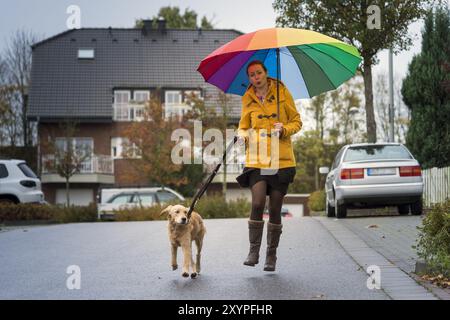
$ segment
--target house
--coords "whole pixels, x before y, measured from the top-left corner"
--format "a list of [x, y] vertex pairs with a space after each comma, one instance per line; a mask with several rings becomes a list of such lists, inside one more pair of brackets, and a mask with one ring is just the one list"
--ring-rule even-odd
[[[74, 139], [74, 146], [86, 146], [91, 152], [90, 157], [82, 163], [80, 172], [71, 178], [71, 199], [74, 204], [87, 204], [94, 201], [100, 188], [130, 186], [122, 178], [130, 167], [121, 155], [124, 129], [131, 123], [140, 120], [143, 105], [138, 103], [146, 100], [158, 93], [166, 115], [181, 114], [191, 108], [185, 101], [185, 93], [194, 91], [205, 98], [205, 104], [212, 108], [216, 107], [219, 91], [216, 87], [206, 83], [196, 69], [202, 58], [217, 48], [242, 34], [235, 30], [167, 29], [164, 20], [159, 20], [157, 27], [152, 28], [151, 20], [145, 20], [142, 28], [85, 28], [68, 30], [33, 45], [31, 84], [29, 96], [29, 120], [38, 122], [40, 173], [46, 200], [51, 203], [65, 203], [65, 180], [46, 165], [54, 160], [54, 154], [49, 154], [41, 147], [50, 140], [56, 138], [57, 147], [66, 148], [68, 143], [58, 124], [67, 119], [75, 121], [80, 132]], [[229, 122], [237, 125], [240, 116], [241, 100], [239, 96], [231, 96]], [[235, 180], [236, 172], [227, 176], [229, 193], [234, 197], [243, 194]], [[208, 192], [221, 190], [221, 176], [218, 175]], [[148, 180], [135, 181], [135, 186], [148, 186]], [[49, 133], [56, 132], [56, 137]]]

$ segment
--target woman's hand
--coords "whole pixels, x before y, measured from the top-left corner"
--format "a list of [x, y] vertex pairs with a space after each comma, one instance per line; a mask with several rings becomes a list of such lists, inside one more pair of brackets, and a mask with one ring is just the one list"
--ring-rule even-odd
[[280, 137], [281, 137], [281, 136], [283, 132], [283, 123], [279, 122], [278, 122], [274, 124], [275, 131], [277, 136]]
[[245, 145], [245, 137], [241, 136], [237, 136], [237, 141], [238, 145]]

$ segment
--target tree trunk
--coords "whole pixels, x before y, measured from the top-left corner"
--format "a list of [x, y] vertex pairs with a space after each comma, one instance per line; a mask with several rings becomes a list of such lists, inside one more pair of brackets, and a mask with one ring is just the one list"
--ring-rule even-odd
[[68, 207], [70, 206], [70, 202], [69, 187], [69, 179], [66, 179], [66, 206]]
[[[371, 64], [364, 62], [364, 70], [363, 74], [365, 91], [365, 106], [366, 112], [367, 134], [367, 140], [371, 143], [375, 143], [377, 139], [376, 127], [376, 123], [374, 114], [373, 97], [372, 74]], [[363, 59], [366, 61], [367, 59]]]

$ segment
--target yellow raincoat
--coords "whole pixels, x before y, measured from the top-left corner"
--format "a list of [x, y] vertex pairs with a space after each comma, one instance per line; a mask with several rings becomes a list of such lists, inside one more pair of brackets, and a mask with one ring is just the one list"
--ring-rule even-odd
[[[242, 104], [241, 117], [238, 130], [238, 135], [245, 137], [246, 145], [246, 159], [245, 166], [253, 168], [265, 168], [278, 169], [290, 167], [295, 167], [296, 163], [291, 142], [291, 136], [299, 131], [302, 127], [302, 123], [300, 115], [296, 109], [294, 101], [289, 91], [280, 80], [279, 87], [280, 113], [279, 122], [276, 116], [277, 110], [277, 104], [276, 79], [268, 77], [269, 90], [262, 104], [255, 93], [253, 85], [250, 84], [242, 99]], [[283, 131], [279, 140], [271, 136], [276, 122], [283, 123]]]

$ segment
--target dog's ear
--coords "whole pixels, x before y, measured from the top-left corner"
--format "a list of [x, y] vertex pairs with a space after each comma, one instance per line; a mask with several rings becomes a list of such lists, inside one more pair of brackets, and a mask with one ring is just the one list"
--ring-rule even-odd
[[169, 205], [169, 206], [162, 210], [160, 214], [161, 217], [163, 214], [170, 213], [170, 211], [172, 207], [172, 205]]

